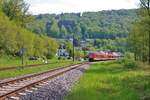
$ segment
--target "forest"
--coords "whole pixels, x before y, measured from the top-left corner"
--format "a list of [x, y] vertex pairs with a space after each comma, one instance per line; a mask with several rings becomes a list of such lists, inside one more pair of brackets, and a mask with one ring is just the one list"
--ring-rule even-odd
[[[139, 21], [139, 9], [130, 9], [128, 10], [123, 9], [119, 10], [115, 10], [94, 12], [72, 13], [52, 14], [45, 14], [35, 15], [33, 16], [35, 20], [32, 22], [28, 24], [27, 29], [37, 34], [49, 36], [58, 39], [69, 39], [74, 37], [75, 42], [75, 46], [80, 46], [80, 41], [82, 41], [82, 40], [87, 42], [86, 46], [90, 48], [94, 47], [96, 51], [97, 50], [107, 50], [116, 51], [124, 53], [127, 51], [126, 47], [128, 47], [127, 40], [127, 38], [135, 22]], [[87, 39], [89, 39], [92, 41], [87, 41]], [[69, 51], [71, 50], [70, 48]]]
[[73, 13], [64, 13], [56, 15], [57, 14], [45, 14], [35, 15], [34, 17], [36, 20], [28, 25], [28, 29], [38, 34], [44, 34], [57, 38], [66, 38], [72, 36], [72, 34], [75, 34], [75, 37], [83, 39], [87, 38], [91, 38], [110, 39], [114, 39], [118, 37], [120, 38], [127, 37], [129, 33], [131, 30], [131, 28], [135, 22], [139, 19], [138, 10], [139, 9], [133, 9], [127, 10], [121, 9], [123, 10], [115, 10], [105, 11], [93, 12]]
[[45, 35], [39, 35], [32, 32], [28, 30], [27, 29], [26, 27], [28, 23], [33, 21], [34, 19], [28, 12], [28, 8], [29, 8], [28, 4], [25, 3], [24, 0], [1, 0], [0, 3], [0, 57], [7, 55], [16, 56], [20, 56], [19, 51], [23, 48], [27, 49], [26, 50], [26, 56], [35, 56], [46, 57], [50, 58], [54, 56], [56, 52], [58, 46], [58, 42], [54, 39]]

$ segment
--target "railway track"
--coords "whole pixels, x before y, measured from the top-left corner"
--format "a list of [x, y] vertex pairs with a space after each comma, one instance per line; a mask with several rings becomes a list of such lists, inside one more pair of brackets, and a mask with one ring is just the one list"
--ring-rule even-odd
[[[47, 63], [37, 64], [33, 64], [21, 66], [22, 65], [18, 66], [4, 67], [0, 68], [0, 72], [3, 71], [14, 70], [20, 68], [24, 68], [37, 67], [39, 66], [52, 64], [59, 63], [57, 62], [53, 62], [51, 63]], [[65, 62], [60, 62], [63, 63]]]
[[51, 64], [52, 63], [48, 63], [46, 64], [34, 64], [22, 66], [19, 66], [7, 67], [0, 68], [0, 72], [1, 71], [14, 70], [14, 69], [21, 68], [33, 67], [37, 67], [38, 66]]
[[64, 67], [58, 68], [44, 72], [36, 74], [31, 75], [18, 78], [9, 80], [2, 82], [0, 82], [0, 100], [19, 100], [19, 96], [25, 95], [30, 92], [34, 92], [33, 91], [38, 89], [38, 88], [43, 86], [44, 85], [48, 84], [47, 81], [51, 79], [69, 71], [77, 68], [83, 65], [85, 65], [80, 63], [81, 64], [72, 65]]

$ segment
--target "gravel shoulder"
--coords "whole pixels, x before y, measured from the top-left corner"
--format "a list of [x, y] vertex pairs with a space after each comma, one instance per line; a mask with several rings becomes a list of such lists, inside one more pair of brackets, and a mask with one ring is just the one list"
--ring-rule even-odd
[[90, 66], [87, 64], [85, 64], [78, 68], [70, 71], [66, 73], [51, 80], [47, 82], [48, 84], [43, 86], [39, 88], [37, 89], [39, 90], [34, 91], [31, 93], [27, 93], [27, 95], [25, 96], [23, 96], [19, 99], [24, 100], [64, 100], [64, 97], [70, 92], [72, 87], [79, 79], [83, 74]]

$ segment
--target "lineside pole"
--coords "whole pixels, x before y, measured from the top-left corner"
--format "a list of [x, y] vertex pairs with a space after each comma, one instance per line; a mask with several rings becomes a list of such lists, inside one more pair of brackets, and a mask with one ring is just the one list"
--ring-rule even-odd
[[73, 62], [75, 61], [75, 57], [74, 54], [75, 56], [74, 44], [74, 33], [73, 35]]

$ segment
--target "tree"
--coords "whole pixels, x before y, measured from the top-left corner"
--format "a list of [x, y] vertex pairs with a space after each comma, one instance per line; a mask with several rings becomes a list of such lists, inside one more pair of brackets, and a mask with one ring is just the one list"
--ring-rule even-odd
[[34, 41], [34, 34], [33, 33], [26, 30], [22, 28], [18, 28], [20, 29], [16, 32], [16, 38], [15, 39], [17, 47], [16, 48], [16, 52], [20, 51], [21, 48], [26, 48], [27, 50], [27, 54], [28, 56], [33, 55], [33, 51]]
[[[35, 32], [39, 34], [42, 26], [42, 33], [46, 33], [45, 32], [50, 36], [53, 36], [52, 32], [50, 30], [53, 20], [57, 20], [58, 27], [60, 31], [59, 37], [57, 38], [61, 38], [62, 37], [61, 32], [61, 26], [64, 26], [68, 32], [67, 36], [72, 35], [70, 34], [75, 33], [78, 37], [79, 38], [85, 39], [86, 38], [102, 38], [105, 36], [107, 37], [105, 38], [122, 37], [127, 37], [127, 36], [129, 33], [134, 22], [138, 20], [139, 18], [138, 14], [136, 12], [140, 9], [133, 9], [129, 10], [115, 10], [109, 11], [91, 12], [84, 12], [81, 17], [79, 15], [75, 13], [65, 14], [55, 15], [57, 14], [47, 14], [37, 15], [35, 16], [36, 20], [33, 24], [32, 22], [29, 28], [31, 31], [36, 30]], [[40, 24], [42, 25], [39, 25]]]
[[44, 47], [45, 46], [44, 48], [46, 48], [46, 52], [45, 56], [49, 59], [54, 57], [56, 53], [58, 46], [58, 45], [57, 41], [53, 39], [46, 36], [42, 36], [43, 39], [45, 43]]
[[81, 31], [81, 29], [79, 24], [78, 23], [75, 27], [74, 32], [75, 30], [75, 35], [74, 33], [75, 37], [75, 38], [79, 39], [81, 36], [80, 37]]
[[65, 46], [66, 44], [67, 53], [68, 51], [69, 55], [73, 57], [73, 46], [71, 42], [70, 41], [66, 41]]
[[31, 15], [28, 13], [29, 5], [28, 4], [23, 1], [25, 0], [3, 0], [2, 7], [2, 11], [8, 16], [10, 20], [12, 20], [17, 21], [15, 22], [23, 27], [25, 27], [27, 23], [29, 23], [32, 19]]
[[53, 19], [50, 30], [50, 34], [47, 34], [56, 38], [60, 37], [59, 36], [59, 32], [60, 32], [57, 21], [54, 19]]
[[34, 56], [43, 57], [45, 52], [47, 52], [45, 47], [44, 44], [44, 40], [39, 36], [35, 36], [34, 41], [34, 48], [33, 46], [34, 55], [33, 53]]
[[68, 33], [66, 28], [65, 28], [63, 24], [60, 31], [61, 33], [61, 37], [64, 38], [67, 34]]
[[0, 53], [3, 54], [13, 54], [15, 52], [16, 44], [15, 38], [16, 36], [16, 31], [18, 30], [16, 26], [17, 25], [15, 25], [12, 23], [10, 23], [8, 18], [0, 11]]
[[139, 60], [144, 62], [148, 61], [150, 64], [150, 27], [149, 29], [150, 25], [150, 8], [149, 3], [150, 5], [150, 0], [140, 0], [141, 4], [140, 15], [140, 19], [135, 25], [132, 30], [132, 31], [129, 35], [129, 42], [131, 49], [131, 51], [133, 51], [135, 55], [135, 60]]
[[[149, 27], [148, 28], [150, 27], [150, 0], [140, 0], [142, 9], [143, 9], [145, 18], [147, 15], [149, 20], [146, 21], [146, 25], [147, 23]], [[148, 61], [150, 65], [150, 28], [148, 31], [149, 43], [148, 42], [149, 46], [148, 44], [149, 51], [149, 55], [147, 56], [149, 56]]]
[[88, 33], [88, 29], [87, 25], [86, 25], [83, 23], [81, 23], [81, 27], [82, 39], [85, 39], [89, 37], [87, 31]]
[[0, 10], [1, 8], [3, 1], [4, 0], [0, 0]]
[[26, 48], [27, 51], [26, 54], [28, 57], [31, 56], [36, 56], [43, 57], [43, 56], [47, 57], [47, 55], [51, 55], [52, 58], [56, 53], [58, 44], [57, 44], [56, 40], [53, 39], [46, 36], [43, 36], [37, 35], [21, 27], [13, 21], [10, 21], [10, 20], [4, 13], [0, 11], [0, 55], [5, 55], [18, 56], [18, 53], [21, 48]]

